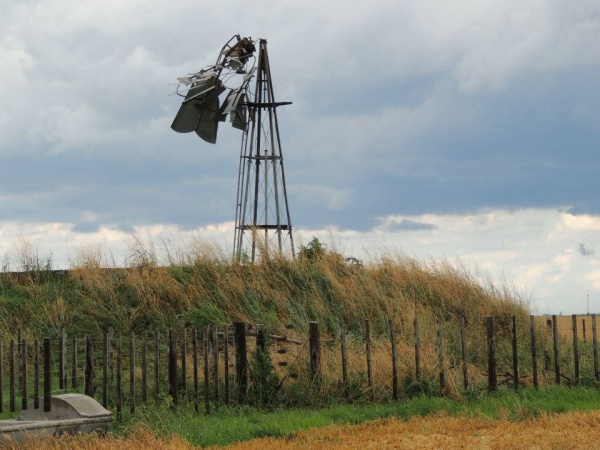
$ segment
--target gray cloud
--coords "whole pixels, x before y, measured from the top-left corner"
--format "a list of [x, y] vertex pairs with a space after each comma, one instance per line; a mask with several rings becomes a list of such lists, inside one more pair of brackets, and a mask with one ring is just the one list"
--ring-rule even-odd
[[99, 224], [93, 223], [78, 223], [71, 228], [71, 232], [76, 233], [93, 233], [98, 232], [100, 228]]
[[595, 252], [593, 248], [589, 247], [585, 244], [580, 242], [578, 250], [580, 255], [585, 256], [594, 256], [595, 254]]
[[391, 222], [386, 226], [386, 230], [390, 232], [403, 231], [413, 231], [434, 230], [436, 226], [430, 223], [414, 221], [409, 219], [404, 219], [399, 222]]

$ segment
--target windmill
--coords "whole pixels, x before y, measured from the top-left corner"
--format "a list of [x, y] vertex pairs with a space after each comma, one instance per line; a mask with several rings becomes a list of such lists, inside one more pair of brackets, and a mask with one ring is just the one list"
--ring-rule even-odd
[[[223, 47], [215, 64], [194, 74], [178, 78], [177, 94], [185, 98], [171, 126], [173, 130], [183, 133], [194, 131], [203, 141], [216, 144], [218, 124], [226, 120], [229, 115], [232, 127], [242, 130], [237, 192], [233, 254], [234, 262], [268, 260], [272, 254], [284, 255], [289, 248], [292, 258], [294, 254], [292, 227], [288, 202], [277, 113], [277, 107], [292, 103], [275, 101], [266, 39], [258, 39], [258, 59], [254, 55], [256, 48], [254, 40], [234, 35]], [[225, 94], [221, 104], [220, 95]], [[255, 82], [252, 89], [251, 82], [254, 78]]]

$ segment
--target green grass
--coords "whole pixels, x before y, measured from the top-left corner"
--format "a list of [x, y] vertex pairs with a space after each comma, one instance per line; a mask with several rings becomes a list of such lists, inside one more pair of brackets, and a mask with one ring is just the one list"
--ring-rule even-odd
[[112, 432], [126, 435], [136, 424], [143, 423], [159, 435], [178, 434], [197, 446], [223, 445], [259, 437], [287, 437], [301, 430], [335, 424], [358, 424], [382, 418], [396, 417], [406, 420], [416, 416], [426, 416], [439, 412], [443, 412], [453, 416], [469, 415], [516, 421], [536, 417], [543, 413], [559, 413], [576, 410], [592, 410], [600, 407], [600, 390], [591, 388], [573, 388], [558, 386], [538, 390], [524, 389], [518, 391], [502, 390], [492, 394], [486, 394], [468, 401], [462, 401], [438, 397], [416, 397], [411, 399], [380, 404], [354, 405], [337, 405], [318, 410], [306, 409], [294, 409], [263, 411], [251, 407], [233, 408], [221, 408], [207, 416], [202, 413], [198, 414], [189, 407], [182, 407], [176, 411], [170, 410], [167, 404], [138, 409], [135, 419], [126, 415], [123, 422], [113, 424]]

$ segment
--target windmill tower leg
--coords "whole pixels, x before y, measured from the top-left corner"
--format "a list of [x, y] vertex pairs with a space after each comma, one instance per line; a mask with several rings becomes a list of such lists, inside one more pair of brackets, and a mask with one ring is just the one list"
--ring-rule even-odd
[[258, 64], [254, 96], [246, 104], [249, 118], [248, 125], [243, 134], [240, 155], [233, 258], [238, 262], [251, 262], [268, 260], [272, 255], [284, 255], [288, 252], [294, 258], [294, 250], [292, 230], [286, 186], [280, 135], [276, 107], [290, 104], [290, 102], [275, 102], [266, 40], [260, 39], [259, 44]]

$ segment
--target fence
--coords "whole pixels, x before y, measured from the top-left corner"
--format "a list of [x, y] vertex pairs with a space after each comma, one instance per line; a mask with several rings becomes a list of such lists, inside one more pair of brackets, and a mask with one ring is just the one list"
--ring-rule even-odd
[[[51, 394], [82, 391], [87, 395], [97, 398], [103, 406], [114, 410], [119, 421], [125, 407], [134, 415], [138, 405], [148, 402], [150, 398], [168, 398], [175, 408], [183, 400], [192, 403], [198, 413], [202, 408], [206, 414], [222, 405], [245, 403], [249, 388], [249, 368], [259, 351], [266, 355], [275, 354], [292, 356], [293, 361], [277, 361], [278, 369], [286, 372], [279, 380], [280, 385], [289, 378], [296, 379], [301, 372], [313, 386], [322, 383], [325, 364], [323, 349], [326, 345], [335, 350], [341, 363], [340, 385], [347, 396], [350, 381], [347, 332], [342, 325], [333, 345], [331, 339], [322, 339], [319, 323], [309, 322], [307, 339], [295, 339], [280, 335], [269, 334], [263, 324], [252, 327], [243, 323], [205, 327], [199, 334], [196, 329], [170, 330], [166, 333], [157, 330], [137, 336], [133, 332], [125, 338], [109, 330], [99, 338], [68, 336], [64, 331], [55, 339], [27, 340], [19, 330], [16, 340], [0, 344], [0, 412], [4, 411], [6, 390], [8, 390], [8, 410], [15, 413], [19, 397], [22, 409], [27, 409], [31, 400], [34, 408], [42, 407], [48, 412]], [[593, 360], [593, 380], [599, 381], [596, 316], [590, 316], [592, 344], [581, 343], [577, 317], [572, 315], [572, 346], [559, 336], [558, 317], [552, 315], [549, 329], [546, 320], [530, 316], [527, 333], [517, 329], [517, 317], [510, 317], [510, 370], [498, 370], [498, 339], [500, 328], [494, 317], [486, 317], [484, 330], [480, 325], [470, 324], [478, 334], [485, 337], [485, 354], [487, 371], [483, 371], [481, 360], [477, 361], [486, 379], [483, 388], [492, 391], [504, 383], [519, 388], [524, 378], [529, 378], [531, 386], [539, 387], [541, 373], [552, 373], [556, 384], [567, 382], [576, 386], [581, 379], [581, 347], [585, 347], [584, 356]], [[428, 353], [429, 365], [435, 368], [437, 385], [442, 393], [446, 390], [449, 370], [460, 371], [462, 389], [473, 387], [469, 369], [476, 357], [469, 354], [469, 343], [466, 338], [467, 323], [463, 317], [454, 324], [459, 332], [448, 333], [449, 321], [436, 320], [434, 350]], [[388, 389], [393, 400], [400, 397], [399, 357], [394, 323], [388, 320], [389, 353], [391, 360]], [[371, 323], [367, 320], [364, 324], [364, 362], [366, 390], [369, 399], [374, 400], [375, 384], [371, 346]], [[424, 353], [419, 321], [415, 318], [412, 329], [414, 352], [406, 359], [412, 359], [413, 380], [419, 381], [423, 379]], [[565, 350], [572, 350], [572, 375], [565, 372]], [[547, 333], [551, 333], [551, 345], [541, 344], [539, 338], [549, 342]], [[540, 353], [544, 359], [542, 368], [537, 364]], [[528, 342], [518, 342], [529, 334]], [[530, 348], [529, 355], [524, 354], [524, 347]], [[450, 351], [452, 363], [447, 362]]]

